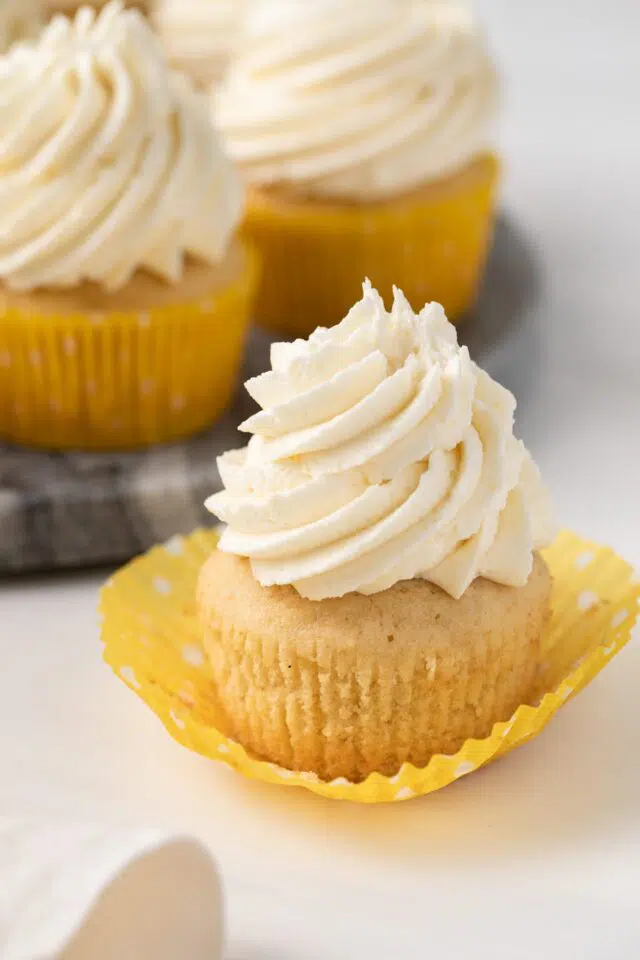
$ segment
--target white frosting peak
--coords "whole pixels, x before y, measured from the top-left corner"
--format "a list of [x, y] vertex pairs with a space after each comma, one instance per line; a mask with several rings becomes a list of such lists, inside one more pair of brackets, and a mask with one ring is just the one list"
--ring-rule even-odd
[[273, 344], [271, 370], [247, 383], [247, 389], [263, 408], [239, 427], [253, 435], [247, 447], [222, 455], [219, 467], [225, 490], [207, 500], [207, 507], [228, 525], [219, 543], [222, 550], [250, 558], [255, 577], [265, 586], [293, 584], [301, 595], [316, 600], [357, 592], [369, 594], [384, 590], [401, 580], [422, 577], [459, 598], [476, 577], [483, 576], [507, 585], [524, 585], [531, 571], [533, 551], [549, 544], [555, 532], [550, 501], [527, 449], [513, 436], [514, 397], [473, 363], [438, 303], [430, 303], [416, 316], [402, 293], [396, 290], [390, 314], [376, 291], [366, 282], [362, 299], [336, 328], [316, 330], [307, 341]]
[[16, 47], [0, 60], [0, 278], [16, 289], [75, 286], [86, 280], [95, 281], [112, 290], [124, 285], [138, 268], [145, 268], [169, 282], [179, 281], [187, 254], [214, 264], [224, 255], [231, 234], [240, 216], [242, 193], [238, 176], [222, 150], [211, 122], [206, 99], [195, 92], [187, 79], [168, 70], [158, 42], [142, 15], [114, 0], [98, 16], [89, 7], [80, 10], [73, 21], [58, 15], [33, 44]]
[[317, 196], [374, 200], [408, 191], [457, 170], [491, 146], [497, 95], [497, 81], [480, 32], [464, 2], [449, 0], [251, 0], [227, 81], [217, 99], [218, 118], [232, 153], [251, 183], [266, 186], [285, 183]]

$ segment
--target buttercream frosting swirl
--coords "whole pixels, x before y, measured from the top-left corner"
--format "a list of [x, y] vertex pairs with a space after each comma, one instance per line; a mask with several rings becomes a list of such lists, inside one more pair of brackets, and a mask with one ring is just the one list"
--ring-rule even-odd
[[497, 95], [497, 81], [480, 32], [466, 4], [452, 0], [253, 0], [245, 19], [243, 32], [227, 79], [217, 98], [218, 119], [231, 151], [251, 183], [263, 186], [285, 183], [312, 195], [373, 200], [405, 192], [455, 171], [490, 147]]
[[531, 572], [533, 552], [549, 543], [555, 533], [550, 499], [527, 449], [513, 434], [514, 396], [473, 363], [440, 305], [431, 302], [416, 316], [402, 293], [396, 290], [390, 314], [378, 294], [367, 282], [363, 297], [336, 328], [316, 330], [308, 340], [274, 344], [271, 352], [272, 370], [247, 382], [247, 390], [262, 408], [239, 428], [254, 435], [245, 448], [223, 454], [218, 463], [225, 490], [207, 500], [207, 507], [227, 525], [219, 544], [221, 550], [250, 558], [254, 575], [263, 586], [292, 584], [302, 596], [316, 600], [357, 592], [373, 595], [407, 579], [426, 578], [458, 599], [477, 576], [514, 586], [525, 584]]
[[186, 78], [169, 70], [156, 37], [139, 11], [127, 10], [116, 0], [98, 14], [85, 7], [71, 20], [58, 15], [33, 44], [17, 46], [0, 60], [0, 276], [8, 286], [18, 289], [74, 286], [86, 280], [99, 282], [109, 290], [124, 286], [137, 269], [145, 268], [170, 283], [179, 281], [187, 255], [215, 264], [224, 254], [241, 211], [242, 190], [237, 173], [222, 148], [212, 124], [206, 98], [196, 92]]
[[203, 88], [220, 79], [224, 73], [237, 36], [246, 0], [159, 0], [154, 13], [154, 21], [170, 60], [176, 67], [190, 74]]

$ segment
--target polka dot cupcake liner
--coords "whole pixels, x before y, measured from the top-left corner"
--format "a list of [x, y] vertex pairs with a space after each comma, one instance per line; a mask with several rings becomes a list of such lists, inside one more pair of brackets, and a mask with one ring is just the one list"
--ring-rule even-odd
[[239, 277], [210, 296], [144, 311], [54, 314], [9, 307], [0, 312], [0, 439], [48, 449], [125, 449], [172, 441], [191, 435], [212, 423], [226, 408], [235, 390], [258, 277], [258, 259], [253, 249], [244, 248], [244, 265]]
[[521, 705], [509, 719], [495, 724], [488, 738], [468, 740], [455, 755], [435, 755], [422, 770], [406, 763], [392, 778], [375, 773], [359, 784], [340, 779], [326, 783], [310, 773], [287, 770], [254, 757], [225, 734], [213, 680], [204, 652], [195, 607], [195, 586], [200, 567], [217, 543], [215, 531], [198, 530], [188, 537], [176, 537], [129, 564], [109, 579], [101, 595], [102, 631], [105, 659], [119, 677], [154, 711], [174, 739], [195, 752], [223, 762], [251, 779], [290, 786], [299, 786], [326, 797], [368, 803], [402, 801], [440, 789], [535, 737], [568, 700], [584, 688], [628, 642], [640, 606], [640, 582], [634, 580], [632, 568], [612, 551], [565, 531], [544, 554], [553, 577], [552, 615], [543, 640], [539, 681], [530, 703]]

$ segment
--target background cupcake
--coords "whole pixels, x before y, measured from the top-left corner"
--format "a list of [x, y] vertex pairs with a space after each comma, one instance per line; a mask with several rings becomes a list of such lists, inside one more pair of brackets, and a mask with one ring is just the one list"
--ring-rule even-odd
[[0, 52], [7, 51], [12, 44], [29, 38], [36, 34], [44, 19], [45, 7], [43, 0], [0, 0]]
[[273, 345], [271, 370], [246, 385], [262, 409], [239, 428], [253, 435], [246, 448], [225, 454], [218, 462], [225, 489], [206, 504], [228, 526], [200, 576], [198, 600], [217, 691], [231, 735], [256, 755], [294, 770], [311, 770], [324, 779], [362, 779], [374, 772], [393, 775], [405, 761], [422, 768], [434, 753], [454, 754], [468, 738], [482, 738], [531, 696], [541, 656], [541, 640], [550, 610], [550, 577], [538, 551], [553, 539], [554, 527], [548, 496], [528, 451], [513, 435], [514, 397], [471, 362], [439, 304], [431, 303], [417, 317], [399, 291], [389, 315], [376, 291], [366, 285], [363, 299], [336, 328], [317, 330], [309, 340]]
[[282, 332], [308, 334], [315, 326], [331, 324], [355, 301], [362, 276], [367, 275], [387, 299], [393, 282], [399, 284], [417, 309], [427, 300], [441, 301], [453, 321], [472, 305], [481, 275], [491, 231], [498, 162], [491, 152], [492, 125], [496, 111], [497, 81], [482, 38], [467, 7], [459, 3], [418, 0], [310, 0], [254, 0], [246, 15], [244, 32], [216, 107], [221, 129], [250, 186], [246, 230], [264, 252], [265, 268], [257, 313], [259, 322]]
[[191, 76], [196, 83], [204, 89], [219, 82], [226, 70], [231, 50], [236, 41], [241, 18], [247, 5], [247, 0], [156, 0], [153, 10], [153, 22], [161, 37], [170, 62]]
[[187, 78], [169, 71], [155, 36], [141, 15], [115, 2], [98, 15], [85, 8], [71, 21], [61, 17], [52, 22], [35, 45], [16, 49], [3, 60], [1, 73], [0, 198], [0, 434], [4, 439], [50, 447], [122, 447], [167, 440], [193, 432], [210, 422], [228, 402], [238, 370], [255, 274], [253, 258], [232, 235], [241, 212], [242, 192], [238, 176], [219, 144], [204, 97], [196, 93]]

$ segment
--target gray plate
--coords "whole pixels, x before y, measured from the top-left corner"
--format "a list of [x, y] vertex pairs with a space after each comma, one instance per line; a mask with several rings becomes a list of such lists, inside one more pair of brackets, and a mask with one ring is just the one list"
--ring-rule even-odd
[[[229, 414], [212, 429], [188, 441], [143, 452], [106, 454], [46, 453], [0, 445], [0, 573], [21, 572], [121, 562], [177, 533], [186, 533], [198, 525], [211, 524], [212, 517], [203, 508], [203, 500], [216, 489], [219, 482], [214, 460], [221, 451], [242, 444], [235, 426], [251, 412], [252, 402], [242, 390]], [[509, 219], [500, 218], [483, 289], [473, 316], [465, 325], [461, 335], [476, 358], [494, 374], [508, 383], [508, 346], [514, 330], [524, 319], [536, 291], [535, 269], [523, 238]], [[254, 375], [267, 367], [269, 339], [256, 331], [249, 342], [245, 375]]]

